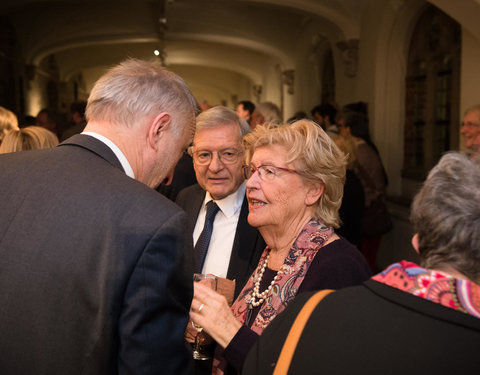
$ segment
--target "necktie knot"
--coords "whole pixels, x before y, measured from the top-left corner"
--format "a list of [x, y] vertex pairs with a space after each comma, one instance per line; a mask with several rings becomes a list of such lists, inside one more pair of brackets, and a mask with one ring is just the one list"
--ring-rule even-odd
[[213, 220], [219, 210], [219, 206], [212, 200], [208, 202], [206, 206], [207, 210], [206, 215], [206, 220], [210, 220], [209, 221]]

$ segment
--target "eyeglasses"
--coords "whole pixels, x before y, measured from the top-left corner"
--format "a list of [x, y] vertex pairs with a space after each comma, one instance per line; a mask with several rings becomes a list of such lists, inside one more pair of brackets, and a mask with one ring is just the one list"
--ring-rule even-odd
[[293, 169], [284, 168], [267, 165], [261, 165], [257, 167], [252, 165], [247, 166], [243, 166], [242, 171], [245, 179], [248, 179], [253, 176], [254, 173], [257, 172], [261, 180], [266, 181], [270, 181], [274, 179], [279, 175], [280, 171], [291, 173], [300, 174], [299, 172]]
[[201, 150], [193, 152], [192, 155], [194, 162], [199, 165], [207, 165], [211, 163], [212, 159], [213, 153], [217, 153], [218, 160], [225, 164], [234, 164], [239, 160], [239, 156], [245, 152], [232, 149], [224, 149], [226, 150], [216, 151]]
[[480, 127], [480, 124], [478, 124], [470, 122], [462, 122], [461, 124], [462, 128], [463, 126], [470, 127]]

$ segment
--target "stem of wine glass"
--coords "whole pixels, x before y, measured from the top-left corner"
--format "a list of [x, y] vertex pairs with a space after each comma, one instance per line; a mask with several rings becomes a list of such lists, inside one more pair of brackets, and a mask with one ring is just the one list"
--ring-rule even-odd
[[199, 351], [199, 347], [198, 332], [196, 336], [195, 335], [195, 340], [194, 347], [195, 347], [194, 351], [198, 353]]

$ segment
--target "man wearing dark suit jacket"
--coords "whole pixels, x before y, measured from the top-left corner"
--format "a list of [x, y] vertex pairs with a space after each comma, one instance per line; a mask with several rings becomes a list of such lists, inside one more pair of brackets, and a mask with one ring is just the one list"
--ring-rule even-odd
[[186, 222], [185, 214], [175, 205], [152, 189], [164, 181], [171, 181], [173, 168], [193, 136], [196, 102], [183, 80], [154, 63], [130, 59], [113, 68], [97, 81], [88, 100], [87, 113], [88, 123], [83, 134], [76, 135], [53, 149], [0, 155], [0, 192], [3, 202], [0, 217], [0, 370], [1, 375], [126, 374], [185, 374], [191, 371], [191, 354], [183, 339], [192, 295], [191, 276], [192, 268], [185, 264], [184, 250], [189, 242], [182, 233]]
[[[175, 201], [187, 212], [188, 217], [187, 232], [193, 235], [194, 242], [197, 246], [205, 223], [207, 202], [214, 201], [220, 208], [214, 219], [212, 236], [203, 259], [198, 246], [192, 249], [196, 272], [209, 273], [235, 281], [234, 299], [236, 298], [256, 266], [265, 244], [257, 229], [250, 226], [247, 221], [248, 205], [245, 195], [246, 190], [242, 170], [244, 162], [244, 153], [242, 145], [242, 137], [250, 131], [249, 124], [232, 110], [225, 107], [217, 106], [203, 112], [197, 117], [196, 128], [192, 150], [194, 166], [198, 183], [182, 190]], [[211, 361], [195, 361], [195, 371], [196, 375], [211, 373]], [[191, 328], [186, 336], [189, 341], [193, 340], [195, 332]]]
[[[175, 201], [188, 213], [188, 228], [196, 243], [204, 226], [207, 203], [212, 200], [221, 208], [215, 217], [212, 236], [205, 257], [200, 263], [196, 261], [195, 268], [196, 272], [209, 273], [236, 281], [234, 299], [236, 297], [255, 268], [265, 244], [257, 229], [250, 226], [247, 221], [248, 211], [248, 203], [245, 197], [245, 185], [242, 170], [244, 155], [242, 144], [243, 136], [250, 131], [247, 123], [229, 108], [218, 106], [203, 112], [198, 116], [192, 151], [195, 172], [198, 183], [182, 190]], [[198, 254], [194, 254], [193, 258], [198, 260]], [[196, 245], [194, 252], [199, 251]]]
[[[244, 153], [242, 143], [243, 136], [251, 130], [248, 123], [229, 108], [218, 106], [209, 109], [198, 115], [192, 150], [194, 168], [198, 183], [181, 190], [176, 201], [188, 214], [187, 232], [193, 235], [195, 245], [192, 257], [195, 261], [195, 272], [209, 273], [235, 281], [234, 300], [240, 292], [257, 265], [265, 245], [263, 239], [257, 229], [250, 226], [247, 221], [248, 211], [248, 204], [245, 194], [245, 185], [242, 170], [244, 162]], [[206, 205], [213, 200], [219, 208], [213, 223], [213, 230], [206, 253], [201, 256], [198, 244], [206, 219]], [[195, 361], [195, 375], [211, 373], [211, 361]], [[186, 336], [189, 341], [193, 340], [194, 329], [189, 329]], [[214, 347], [210, 346], [211, 353]]]

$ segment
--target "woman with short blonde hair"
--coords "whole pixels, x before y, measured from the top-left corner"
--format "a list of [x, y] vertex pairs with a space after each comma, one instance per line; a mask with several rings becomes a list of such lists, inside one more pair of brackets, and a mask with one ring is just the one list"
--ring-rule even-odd
[[322, 218], [324, 223], [337, 229], [340, 225], [338, 211], [342, 200], [346, 169], [346, 157], [332, 141], [330, 137], [310, 120], [300, 120], [288, 125], [278, 126], [271, 124], [267, 124], [261, 127], [253, 133], [248, 134], [244, 139], [244, 144], [246, 151], [246, 159], [248, 165], [256, 148], [277, 144], [283, 146], [287, 151], [287, 163], [295, 162], [300, 166], [298, 169], [301, 176], [307, 181], [321, 183], [324, 187], [324, 191], [320, 198], [315, 204], [315, 215]]
[[249, 209], [248, 221], [251, 226], [257, 227], [267, 245], [255, 269], [230, 309], [224, 297], [200, 283], [195, 283], [191, 314], [192, 321], [203, 328], [218, 344], [212, 372], [217, 375], [241, 373], [246, 354], [258, 337], [276, 316], [301, 293], [321, 289], [336, 289], [360, 284], [370, 276], [369, 267], [358, 250], [334, 231], [340, 224], [338, 211], [342, 200], [346, 166], [345, 156], [326, 133], [312, 121], [301, 120], [290, 124], [258, 126], [244, 137], [247, 164], [244, 168]]

